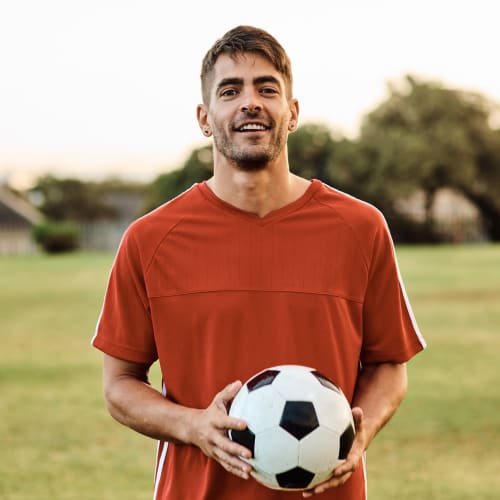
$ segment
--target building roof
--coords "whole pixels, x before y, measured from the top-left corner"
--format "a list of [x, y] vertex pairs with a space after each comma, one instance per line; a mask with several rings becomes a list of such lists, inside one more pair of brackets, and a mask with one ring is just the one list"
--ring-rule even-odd
[[4, 187], [0, 186], [0, 225], [33, 225], [39, 223], [43, 220], [43, 215], [31, 204], [22, 198], [16, 195]]

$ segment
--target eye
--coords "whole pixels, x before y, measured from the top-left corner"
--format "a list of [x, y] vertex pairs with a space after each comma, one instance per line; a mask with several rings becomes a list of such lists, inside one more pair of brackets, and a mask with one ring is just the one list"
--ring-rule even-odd
[[237, 90], [234, 88], [224, 88], [226, 89], [222, 89], [220, 93], [220, 97], [224, 97], [228, 98], [229, 97], [235, 97], [233, 96], [237, 95]]
[[261, 88], [260, 91], [261, 94], [272, 95], [278, 94], [278, 90], [275, 88], [270, 86], [266, 86]]

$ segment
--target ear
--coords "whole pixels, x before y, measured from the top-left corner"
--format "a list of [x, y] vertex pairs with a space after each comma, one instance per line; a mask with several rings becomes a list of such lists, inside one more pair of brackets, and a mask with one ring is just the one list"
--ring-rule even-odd
[[200, 128], [203, 134], [207, 137], [211, 136], [212, 132], [211, 133], [211, 128], [208, 122], [208, 111], [207, 107], [203, 104], [198, 104], [196, 112], [197, 116], [197, 120]]
[[291, 132], [295, 131], [297, 128], [299, 112], [299, 104], [297, 99], [291, 99], [289, 103], [290, 118], [289, 119], [288, 130]]

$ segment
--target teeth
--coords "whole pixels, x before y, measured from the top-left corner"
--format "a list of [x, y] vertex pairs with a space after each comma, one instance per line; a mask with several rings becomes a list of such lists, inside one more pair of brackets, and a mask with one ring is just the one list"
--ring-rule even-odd
[[266, 129], [265, 126], [258, 124], [247, 124], [241, 127], [240, 127], [239, 131], [252, 130], [264, 130]]

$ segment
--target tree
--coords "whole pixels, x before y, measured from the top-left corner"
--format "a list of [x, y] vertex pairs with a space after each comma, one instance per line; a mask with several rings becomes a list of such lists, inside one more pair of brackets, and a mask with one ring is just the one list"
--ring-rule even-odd
[[395, 212], [397, 200], [410, 195], [419, 188], [425, 195], [426, 225], [432, 227], [431, 210], [436, 193], [441, 188], [448, 187], [460, 192], [479, 207], [492, 239], [500, 238], [500, 191], [500, 134], [490, 126], [491, 119], [498, 106], [479, 94], [445, 88], [437, 83], [420, 81], [407, 75], [402, 90], [390, 85], [390, 95], [386, 100], [364, 118], [352, 165], [354, 178], [368, 186], [369, 198], [377, 200], [390, 213]]
[[[29, 194], [31, 199], [48, 218], [53, 221], [91, 222], [102, 220], [125, 220], [141, 215], [142, 204], [148, 186], [138, 182], [126, 182], [119, 179], [112, 178], [97, 182], [88, 182], [71, 178], [60, 179], [49, 175], [40, 178]], [[138, 210], [135, 205], [140, 206]]]
[[49, 175], [40, 178], [34, 188], [31, 189], [31, 197], [39, 200], [38, 207], [48, 218], [54, 221], [92, 221], [104, 218], [114, 218], [116, 214], [115, 210], [104, 202], [98, 185], [94, 183], [87, 183], [77, 179], [59, 179]]
[[460, 190], [468, 199], [472, 201], [481, 212], [484, 226], [490, 237], [494, 241], [500, 241], [500, 130], [496, 130], [491, 133], [478, 134], [473, 140], [477, 146], [477, 151], [475, 156], [475, 160], [477, 165], [477, 176], [469, 183], [465, 183], [460, 186]]
[[326, 182], [330, 182], [329, 167], [335, 146], [335, 142], [333, 138], [331, 129], [327, 125], [316, 123], [308, 123], [303, 125], [295, 132], [289, 135], [288, 146], [290, 169], [294, 173], [308, 179], [316, 178]]
[[145, 210], [149, 211], [157, 207], [178, 195], [189, 188], [195, 183], [204, 181], [212, 175], [213, 167], [213, 160], [212, 145], [195, 149], [181, 168], [159, 175], [152, 183], [146, 198]]

